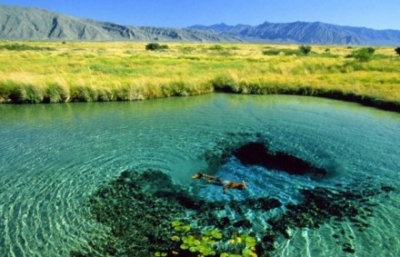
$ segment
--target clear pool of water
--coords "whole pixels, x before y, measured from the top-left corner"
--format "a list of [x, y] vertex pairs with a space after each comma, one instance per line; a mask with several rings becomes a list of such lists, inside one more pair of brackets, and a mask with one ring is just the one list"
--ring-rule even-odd
[[[284, 203], [299, 201], [297, 190], [301, 188], [313, 188], [321, 183], [327, 186], [368, 178], [376, 183], [384, 183], [399, 189], [400, 149], [400, 114], [382, 111], [354, 104], [331, 100], [293, 96], [249, 96], [214, 94], [196, 97], [163, 99], [139, 102], [58, 104], [52, 105], [0, 105], [0, 253], [4, 256], [68, 256], [70, 251], [86, 245], [97, 224], [85, 218], [81, 209], [82, 202], [102, 183], [119, 175], [121, 171], [147, 168], [161, 170], [171, 175], [174, 182], [192, 189], [201, 197], [213, 201], [243, 200], [257, 196], [271, 196], [279, 199]], [[234, 180], [246, 180], [249, 189], [245, 191], [231, 191], [226, 194], [221, 193], [221, 188], [210, 185], [200, 185], [190, 177], [197, 171], [207, 168], [207, 164], [200, 156], [223, 140], [228, 140], [231, 133], [264, 134], [273, 149], [292, 154], [317, 166], [326, 168], [331, 174], [323, 181], [316, 181], [272, 171], [257, 175], [257, 166], [245, 167], [233, 159], [218, 169], [217, 175]], [[356, 251], [355, 256], [400, 256], [400, 197], [398, 189], [378, 199], [374, 215], [368, 221], [371, 226], [360, 234], [351, 224], [341, 224]], [[291, 240], [280, 240], [274, 256], [346, 256], [332, 239], [333, 229], [329, 223], [317, 229], [304, 229], [294, 230]], [[259, 218], [251, 211], [247, 216], [252, 219]]]

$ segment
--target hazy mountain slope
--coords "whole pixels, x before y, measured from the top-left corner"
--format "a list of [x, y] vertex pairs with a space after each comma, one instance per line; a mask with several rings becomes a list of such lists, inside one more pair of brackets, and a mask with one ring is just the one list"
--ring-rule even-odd
[[257, 26], [244, 25], [242, 24], [231, 26], [222, 23], [210, 26], [195, 25], [185, 29], [127, 26], [79, 18], [35, 8], [0, 5], [0, 39], [17, 40], [87, 40], [110, 41], [119, 40], [152, 41], [156, 40], [165, 41], [188, 41], [211, 42], [239, 42], [243, 41], [258, 42], [286, 42], [310, 44], [333, 44], [376, 45], [400, 45], [400, 30], [377, 30], [356, 27], [340, 26], [318, 22], [270, 23], [266, 22]]
[[400, 45], [400, 31], [396, 30], [375, 30], [371, 29], [345, 26], [341, 26], [317, 22], [270, 23], [266, 22], [257, 26], [242, 25], [230, 26], [223, 24], [218, 24], [210, 26], [195, 25], [189, 28], [204, 31], [211, 31], [224, 33], [233, 36], [237, 36], [250, 41], [290, 42], [316, 44], [353, 44], [376, 45]]
[[242, 40], [234, 36], [224, 35], [216, 32], [204, 31], [193, 31], [189, 29], [181, 29], [159, 28], [145, 27], [125, 26], [107, 22], [101, 22], [73, 17], [36, 8], [20, 7], [0, 5], [0, 39], [19, 40], [30, 40], [34, 39], [43, 40], [124, 40], [149, 41], [150, 40], [173, 41], [212, 41], [237, 42]]

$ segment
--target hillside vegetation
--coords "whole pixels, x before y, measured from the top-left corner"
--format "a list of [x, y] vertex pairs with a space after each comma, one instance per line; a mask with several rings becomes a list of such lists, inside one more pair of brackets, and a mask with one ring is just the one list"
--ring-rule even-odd
[[372, 55], [366, 60], [356, 58], [362, 48], [339, 46], [312, 46], [311, 52], [306, 54], [301, 52], [298, 45], [231, 44], [179, 43], [168, 43], [163, 49], [154, 51], [146, 50], [146, 43], [83, 42], [0, 42], [0, 102], [27, 103], [89, 101], [130, 101], [164, 97], [198, 95], [217, 91], [247, 94], [295, 94], [335, 98], [353, 101], [386, 109], [400, 111], [400, 58], [391, 47], [375, 48]]

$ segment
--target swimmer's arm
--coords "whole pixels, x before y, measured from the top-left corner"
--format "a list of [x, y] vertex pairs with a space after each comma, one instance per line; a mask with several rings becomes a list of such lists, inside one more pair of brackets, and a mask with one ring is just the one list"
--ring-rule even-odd
[[203, 173], [202, 176], [205, 178], [211, 179], [215, 179], [217, 177], [209, 175]]

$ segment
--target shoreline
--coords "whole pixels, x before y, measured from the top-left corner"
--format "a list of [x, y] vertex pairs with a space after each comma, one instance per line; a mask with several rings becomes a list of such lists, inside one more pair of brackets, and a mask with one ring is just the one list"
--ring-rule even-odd
[[19, 101], [15, 101], [11, 99], [6, 100], [0, 99], [0, 104], [11, 104], [15, 105], [26, 104], [54, 104], [86, 102], [116, 102], [137, 101], [141, 101], [153, 99], [159, 99], [173, 97], [188, 97], [200, 95], [217, 93], [234, 94], [263, 95], [284, 95], [303, 96], [323, 98], [343, 101], [346, 102], [357, 103], [367, 107], [371, 107], [386, 111], [388, 111], [400, 113], [400, 102], [396, 102], [386, 101], [362, 95], [357, 95], [353, 93], [346, 93], [336, 90], [327, 91], [315, 89], [311, 87], [301, 87], [296, 90], [278, 90], [274, 92], [260, 93], [248, 92], [244, 93], [235, 91], [232, 87], [226, 85], [221, 88], [215, 88], [210, 92], [206, 92], [194, 94], [174, 95], [169, 95], [158, 97], [148, 97], [141, 95], [134, 99], [120, 99], [118, 98], [105, 100], [99, 99], [95, 101], [85, 101], [85, 99], [72, 99], [69, 97], [63, 101], [55, 102], [48, 101], [48, 99], [44, 99], [40, 102]]
[[[132, 101], [181, 96], [192, 96], [220, 92], [225, 93], [265, 95], [272, 94], [299, 95], [327, 98], [352, 102], [389, 111], [400, 112], [400, 56], [390, 47], [367, 48], [360, 46], [337, 46], [315, 45], [310, 46], [311, 52], [305, 54], [300, 51], [298, 45], [260, 44], [198, 43], [168, 43], [166, 50], [148, 51], [144, 42], [68, 42], [64, 44], [57, 42], [0, 42], [0, 56], [3, 61], [0, 65], [0, 103], [6, 104], [84, 102]], [[372, 50], [367, 60], [355, 58], [364, 49]]]

